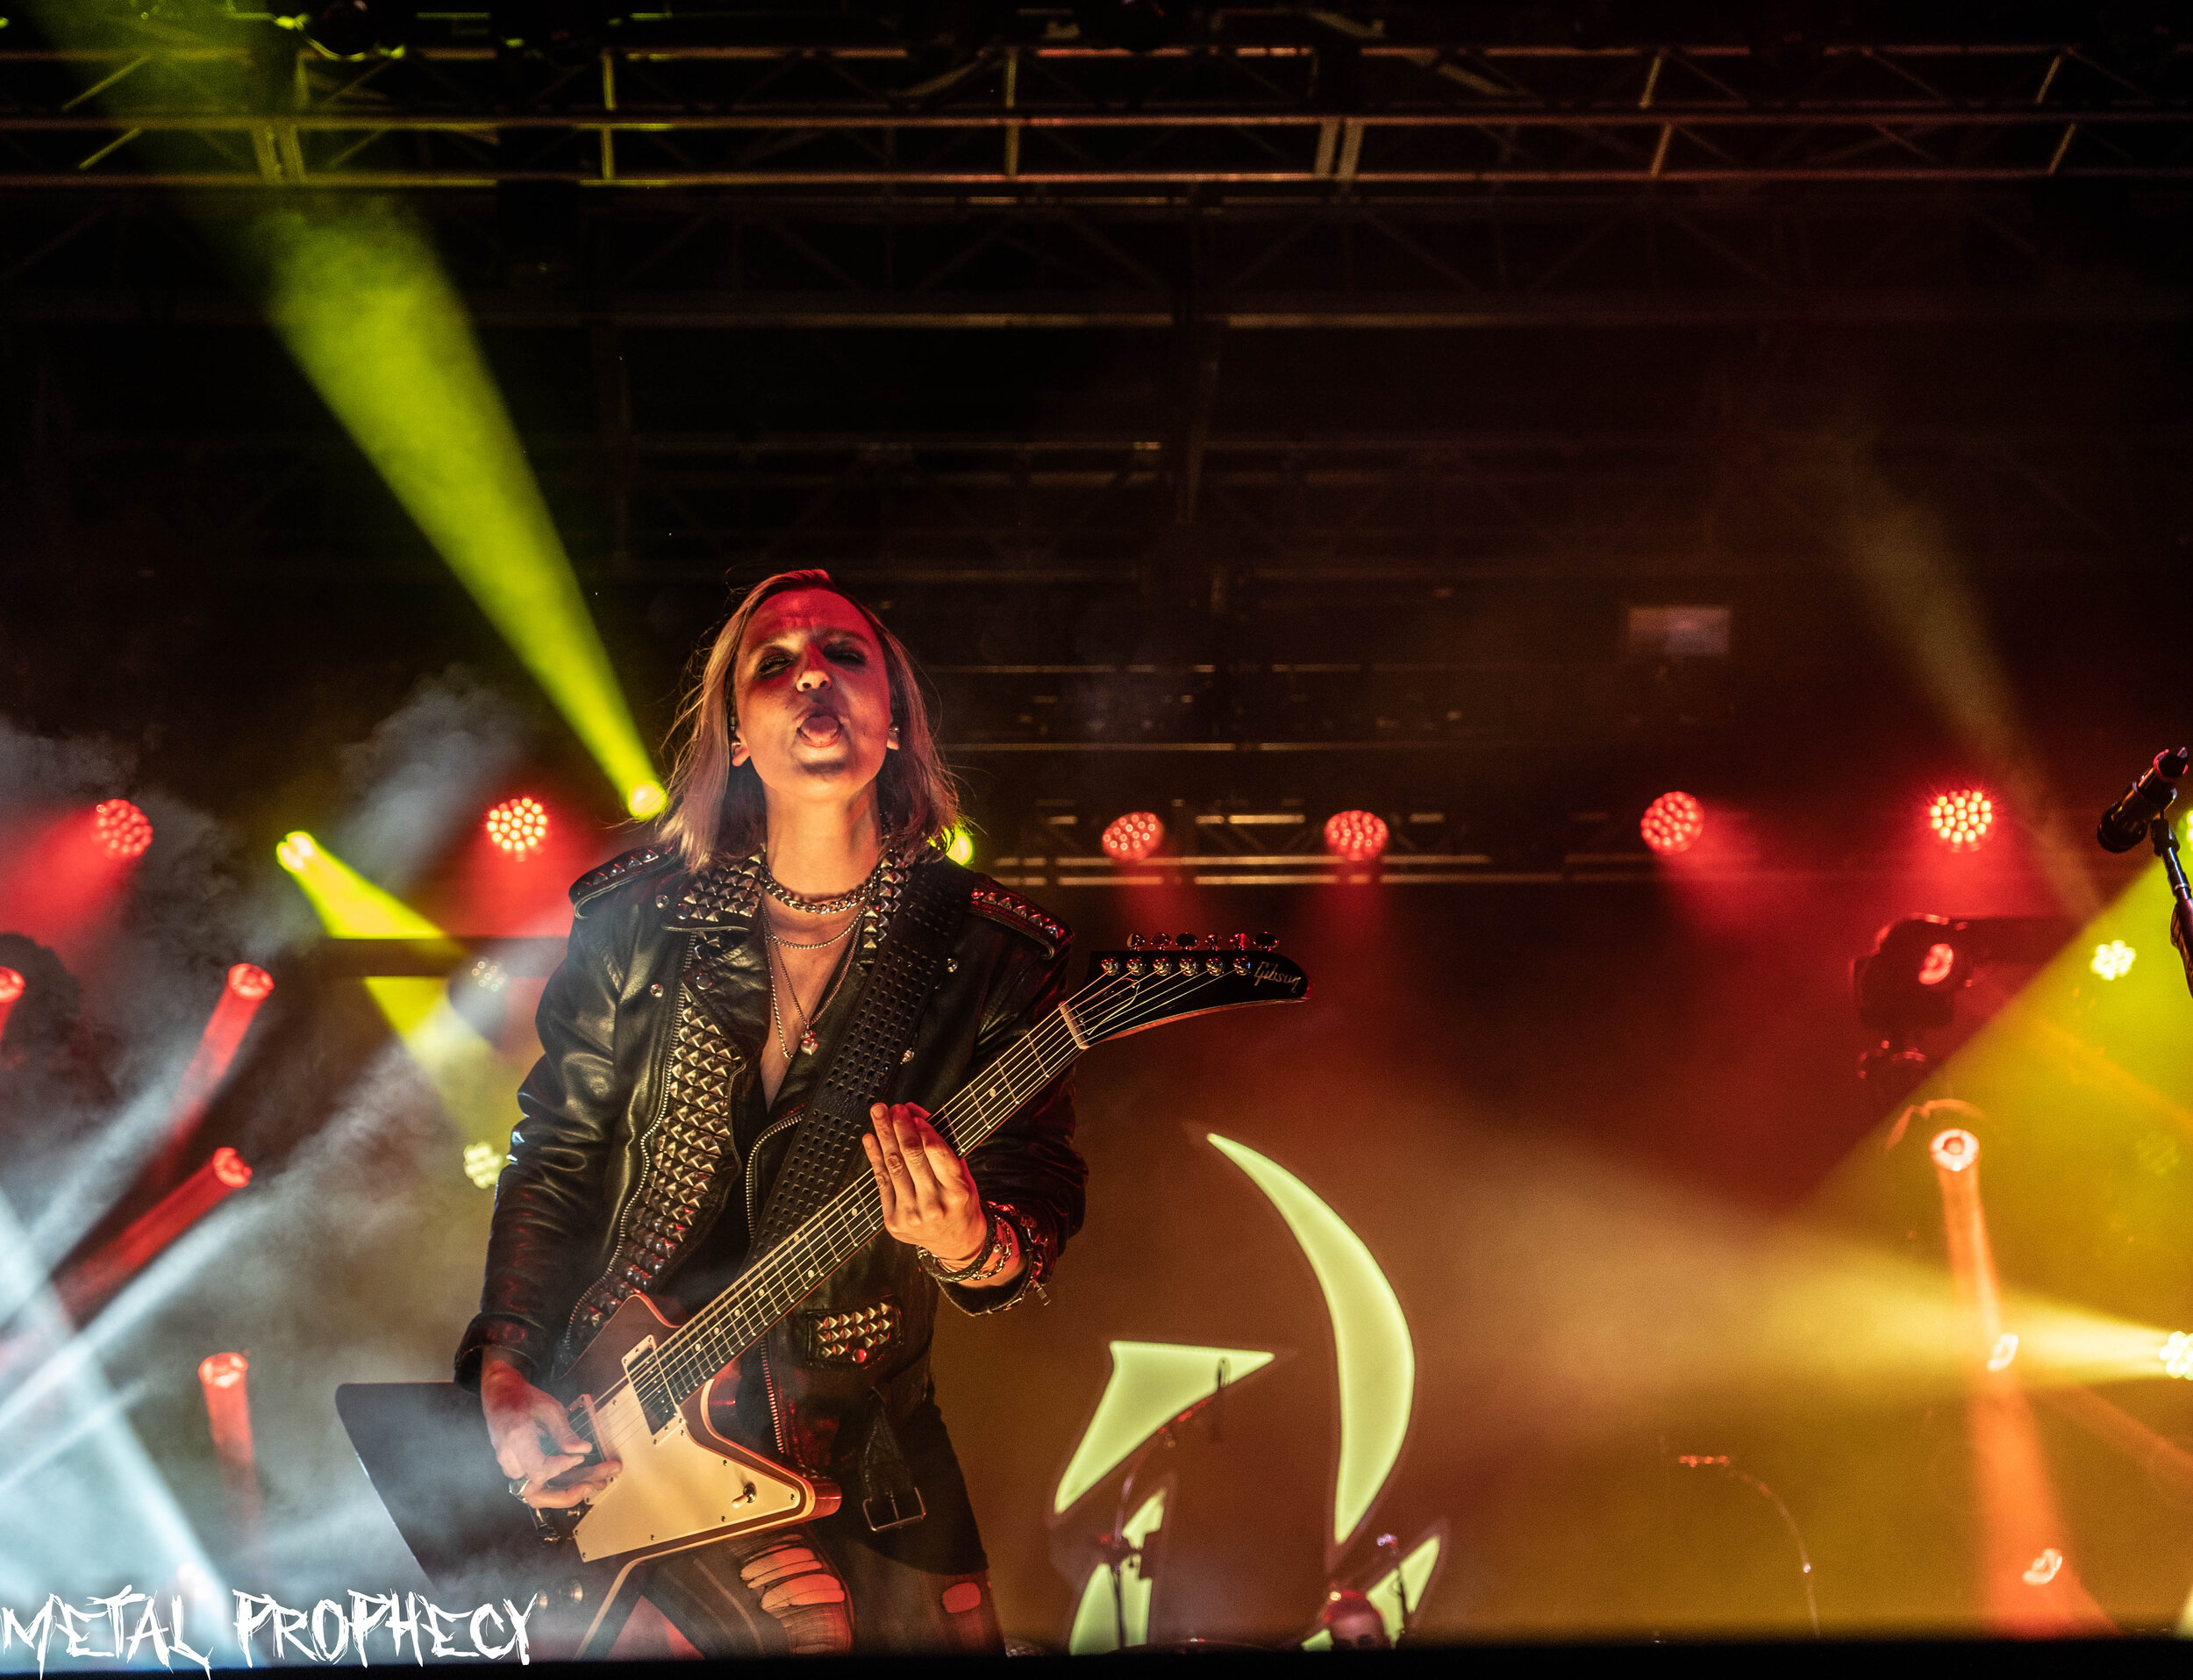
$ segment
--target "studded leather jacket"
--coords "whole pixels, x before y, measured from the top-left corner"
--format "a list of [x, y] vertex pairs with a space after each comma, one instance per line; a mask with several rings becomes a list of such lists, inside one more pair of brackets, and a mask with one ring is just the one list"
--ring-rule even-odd
[[[510, 1159], [497, 1184], [481, 1308], [456, 1355], [458, 1381], [475, 1385], [484, 1348], [498, 1346], [540, 1383], [584, 1347], [596, 1325], [633, 1288], [665, 1297], [727, 1216], [751, 1229], [796, 1124], [796, 1106], [859, 988], [817, 1021], [823, 1052], [795, 1058], [760, 1134], [741, 1149], [732, 1117], [758, 1101], [760, 1033], [768, 1030], [768, 980], [754, 869], [742, 859], [689, 875], [653, 847], [629, 854], [574, 883], [575, 920], [565, 960], [546, 987], [537, 1018], [543, 1054], [521, 1087]], [[746, 1384], [766, 1382], [778, 1451], [820, 1471], [855, 1443], [833, 1438], [875, 1394], [895, 1423], [923, 1402], [939, 1287], [917, 1265], [913, 1250], [882, 1232], [764, 1340], [762, 1360], [746, 1360], [739, 1409], [751, 1417]], [[936, 1109], [1045, 1013], [1064, 992], [1070, 933], [1035, 906], [978, 876], [948, 968], [887, 1097]], [[1085, 1169], [1074, 1147], [1071, 1083], [1061, 1082], [1035, 1098], [969, 1157], [983, 1199], [1005, 1205], [1029, 1246], [1030, 1266], [1017, 1283], [992, 1290], [946, 1289], [970, 1313], [1006, 1310], [1040, 1284], [1082, 1217]], [[931, 855], [912, 869], [956, 868]]]

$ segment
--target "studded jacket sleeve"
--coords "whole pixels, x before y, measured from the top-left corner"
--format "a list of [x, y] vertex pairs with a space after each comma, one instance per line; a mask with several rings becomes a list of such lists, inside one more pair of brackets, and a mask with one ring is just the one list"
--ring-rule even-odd
[[543, 1054], [518, 1091], [519, 1121], [511, 1136], [510, 1158], [497, 1183], [480, 1312], [468, 1329], [457, 1356], [458, 1381], [476, 1385], [480, 1359], [489, 1343], [507, 1350], [535, 1382], [547, 1370], [572, 1290], [571, 1276], [595, 1246], [604, 1198], [604, 1178], [625, 1097], [615, 1051], [618, 1004], [628, 963], [622, 936], [631, 926], [615, 896], [589, 906], [575, 921], [565, 959], [544, 990], [536, 1021]]
[[[1086, 1166], [1072, 1144], [1076, 1114], [1070, 1072], [1038, 1095], [968, 1158], [970, 1169], [984, 1201], [1006, 1206], [1029, 1244], [1028, 1264], [1018, 1280], [992, 1289], [944, 1285], [945, 1296], [971, 1315], [1003, 1311], [1017, 1304], [1032, 1287], [1039, 1293], [1067, 1240], [1079, 1229], [1083, 1219]], [[1048, 955], [1030, 941], [1016, 939], [987, 1002], [969, 1076], [970, 1080], [1047, 1014], [1067, 993], [1068, 949]]]

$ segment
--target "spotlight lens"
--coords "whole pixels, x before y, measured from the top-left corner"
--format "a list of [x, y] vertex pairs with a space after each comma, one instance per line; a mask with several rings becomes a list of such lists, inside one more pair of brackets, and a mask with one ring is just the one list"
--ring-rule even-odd
[[2182, 1379], [2193, 1378], [2193, 1337], [2183, 1332], [2174, 1332], [2168, 1335], [2159, 1352], [2159, 1357], [2168, 1376]]
[[1954, 852], [1969, 851], [1982, 844], [1991, 828], [1995, 815], [1990, 797], [1978, 790], [1965, 790], [1938, 795], [1927, 807], [1928, 826], [1937, 839]]
[[1917, 978], [1921, 986], [1932, 988], [1939, 985], [1950, 978], [1954, 970], [1956, 955], [1954, 947], [1946, 943], [1937, 942], [1928, 947], [1923, 957]]
[[227, 984], [230, 990], [246, 1001], [258, 1002], [269, 996], [274, 989], [273, 978], [265, 969], [248, 962], [239, 962], [231, 967], [227, 973]]
[[1107, 854], [1121, 862], [1139, 863], [1152, 855], [1164, 839], [1165, 825], [1154, 812], [1146, 811], [1127, 812], [1113, 819], [1102, 833], [1101, 846]]
[[972, 834], [964, 826], [955, 825], [948, 833], [945, 849], [946, 854], [950, 861], [963, 867], [971, 865], [975, 854], [975, 843]]
[[198, 1366], [198, 1374], [202, 1383], [210, 1388], [229, 1389], [244, 1381], [248, 1369], [248, 1362], [244, 1355], [233, 1351], [210, 1355]]
[[154, 839], [154, 826], [142, 811], [129, 801], [118, 799], [101, 802], [93, 810], [95, 840], [110, 858], [126, 861], [142, 855]]
[[1352, 810], [1338, 812], [1327, 819], [1323, 832], [1327, 852], [1347, 861], [1360, 863], [1374, 861], [1383, 855], [1390, 833], [1383, 819], [1368, 811]]
[[1646, 810], [1640, 821], [1640, 834], [1648, 847], [1660, 855], [1674, 855], [1688, 850], [1702, 837], [1705, 816], [1700, 801], [1686, 792], [1670, 791], [1657, 797]]
[[215, 1150], [211, 1163], [215, 1177], [222, 1183], [232, 1189], [241, 1189], [252, 1181], [252, 1169], [234, 1148], [225, 1146]]
[[667, 801], [666, 792], [660, 784], [650, 782], [636, 785], [627, 793], [626, 804], [629, 814], [636, 818], [648, 818], [663, 811]]
[[2092, 972], [2106, 980], [2116, 980], [2128, 972], [2136, 957], [2136, 951], [2120, 940], [2115, 940], [2097, 947], [2089, 964]]
[[1936, 1135], [1930, 1144], [1930, 1154], [1939, 1168], [1950, 1171], [1963, 1171], [1977, 1162], [1979, 1153], [1979, 1142], [1975, 1136], [1963, 1128], [1949, 1128]]
[[484, 1190], [493, 1190], [507, 1157], [488, 1142], [475, 1142], [466, 1145], [463, 1154], [463, 1168], [466, 1176], [475, 1187]]
[[520, 797], [503, 802], [491, 809], [485, 819], [486, 832], [493, 843], [507, 854], [521, 860], [540, 846], [548, 833], [549, 819], [544, 807], [530, 797]]
[[277, 859], [285, 869], [294, 874], [301, 872], [318, 854], [317, 845], [310, 834], [303, 831], [294, 831], [284, 838], [275, 847]]
[[11, 1004], [21, 997], [25, 989], [25, 980], [20, 973], [10, 968], [0, 967], [0, 1004]]

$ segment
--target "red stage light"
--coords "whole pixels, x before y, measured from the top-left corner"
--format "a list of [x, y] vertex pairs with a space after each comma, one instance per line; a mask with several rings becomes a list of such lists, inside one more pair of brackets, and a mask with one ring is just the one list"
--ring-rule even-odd
[[223, 1184], [232, 1189], [239, 1189], [248, 1185], [253, 1176], [252, 1169], [233, 1147], [224, 1146], [216, 1149], [211, 1160], [211, 1165], [214, 1176]]
[[486, 831], [495, 845], [513, 857], [522, 858], [544, 842], [550, 825], [546, 810], [531, 797], [520, 797], [503, 802], [490, 810], [485, 819]]
[[1702, 835], [1705, 819], [1703, 806], [1696, 797], [1682, 791], [1670, 791], [1657, 797], [1647, 806], [1640, 820], [1640, 834], [1647, 847], [1657, 854], [1672, 855], [1687, 851]]
[[1338, 812], [1328, 819], [1323, 830], [1326, 851], [1347, 861], [1360, 863], [1373, 861], [1382, 856], [1388, 844], [1389, 830], [1384, 820], [1368, 811], [1351, 810]]
[[1165, 826], [1154, 812], [1132, 811], [1116, 819], [1104, 830], [1100, 843], [1107, 854], [1123, 862], [1141, 862], [1152, 855], [1164, 838]]
[[1952, 1173], [1962, 1172], [1977, 1162], [1980, 1151], [1979, 1140], [1968, 1130], [1953, 1127], [1938, 1133], [1930, 1143], [1930, 1155], [1939, 1168]]
[[227, 988], [240, 998], [252, 1002], [259, 1002], [269, 996], [274, 989], [274, 979], [265, 969], [254, 964], [240, 962], [232, 966], [227, 973]]
[[1935, 836], [1954, 851], [1970, 851], [1982, 843], [1993, 826], [1994, 813], [1991, 798], [1978, 790], [1963, 790], [1936, 796], [1926, 811], [1929, 826]]
[[154, 826], [140, 808], [124, 799], [103, 801], [94, 807], [93, 822], [96, 839], [107, 855], [118, 861], [139, 857], [149, 847], [154, 837]]
[[221, 1352], [201, 1360], [197, 1370], [235, 1535], [248, 1559], [263, 1562], [261, 1496], [256, 1469], [248, 1391], [248, 1359], [240, 1352]]
[[24, 976], [19, 972], [9, 968], [0, 967], [0, 1005], [11, 1004], [22, 997], [26, 984]]
[[248, 1368], [246, 1356], [238, 1352], [225, 1352], [206, 1356], [198, 1366], [198, 1374], [202, 1383], [209, 1389], [229, 1390], [245, 1381]]
[[54, 1286], [61, 1305], [74, 1322], [82, 1326], [154, 1260], [220, 1202], [251, 1182], [251, 1169], [233, 1149], [224, 1147], [120, 1233], [60, 1275]]

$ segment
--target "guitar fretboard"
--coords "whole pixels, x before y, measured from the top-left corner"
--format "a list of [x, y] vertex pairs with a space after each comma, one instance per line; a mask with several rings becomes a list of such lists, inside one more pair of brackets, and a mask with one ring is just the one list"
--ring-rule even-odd
[[[745, 1272], [737, 1281], [631, 1371], [635, 1391], [654, 1427], [667, 1422], [679, 1403], [749, 1348], [884, 1227], [879, 1193], [872, 1178], [863, 1174]], [[1032, 1027], [932, 1117], [932, 1123], [964, 1157], [1075, 1062], [1088, 1040], [1075, 1007], [1098, 992], [1118, 989], [1111, 982], [1094, 983]]]

